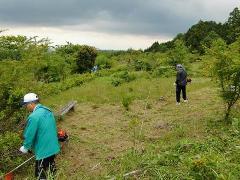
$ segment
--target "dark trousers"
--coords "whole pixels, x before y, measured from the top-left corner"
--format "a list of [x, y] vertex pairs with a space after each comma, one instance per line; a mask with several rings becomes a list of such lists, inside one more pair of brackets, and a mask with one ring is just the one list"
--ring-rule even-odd
[[55, 156], [55, 155], [39, 160], [36, 160], [35, 165], [35, 177], [37, 177], [39, 179], [47, 179], [48, 172], [49, 173], [51, 173], [49, 174], [54, 175], [56, 171], [55, 160], [54, 162]]
[[178, 85], [176, 87], [176, 101], [179, 102], [180, 102], [180, 96], [182, 90], [182, 96], [185, 101], [187, 99], [186, 94], [186, 86], [182, 86]]

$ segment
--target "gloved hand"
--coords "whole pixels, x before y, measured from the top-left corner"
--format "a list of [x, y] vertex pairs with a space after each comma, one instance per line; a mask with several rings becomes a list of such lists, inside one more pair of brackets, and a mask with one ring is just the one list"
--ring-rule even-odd
[[28, 150], [23, 147], [25, 146], [20, 146], [22, 147], [18, 150], [24, 154], [28, 153]]
[[177, 85], [174, 81], [173, 85], [176, 86]]

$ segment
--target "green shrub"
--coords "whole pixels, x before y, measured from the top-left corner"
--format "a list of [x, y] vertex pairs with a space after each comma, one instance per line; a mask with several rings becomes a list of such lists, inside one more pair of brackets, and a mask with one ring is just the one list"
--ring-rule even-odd
[[0, 105], [0, 134], [4, 132], [6, 130], [10, 131], [11, 130], [16, 130], [18, 123], [20, 123], [25, 115], [25, 113], [21, 107], [20, 102], [23, 96], [23, 89], [17, 87], [16, 88], [14, 84], [6, 84], [2, 83], [4, 84], [0, 84], [0, 96], [1, 100]]
[[231, 123], [231, 119], [230, 117], [232, 109], [237, 102], [239, 101], [240, 97], [240, 70], [239, 55], [240, 47], [239, 49], [240, 42], [240, 38], [238, 38], [236, 42], [230, 45], [227, 45], [223, 40], [219, 39], [213, 42], [213, 44], [211, 48], [207, 49], [206, 53], [210, 57], [212, 57], [212, 61], [207, 63], [209, 63], [209, 64], [208, 68], [213, 76], [217, 81], [221, 90], [220, 94], [226, 105], [225, 116], [225, 120], [227, 123]]
[[18, 149], [20, 148], [21, 144], [21, 140], [18, 134], [9, 132], [5, 132], [4, 134], [0, 135], [0, 162], [1, 166], [0, 173], [5, 173], [20, 164], [21, 161], [22, 163], [23, 157], [19, 156]]
[[206, 157], [202, 157], [195, 160], [193, 160], [191, 169], [190, 170], [190, 174], [193, 178], [197, 180], [201, 180], [205, 179], [212, 180], [217, 179], [218, 175], [214, 169], [216, 169], [216, 163], [212, 160]]
[[51, 83], [47, 84], [43, 83], [44, 84], [38, 84], [33, 88], [35, 92], [41, 96], [42, 97], [46, 97], [50, 95], [57, 94], [61, 92], [76, 86], [79, 86], [94, 79], [95, 78], [95, 74], [86, 73], [84, 74], [76, 74], [71, 76], [67, 78], [63, 81], [56, 83]]
[[123, 83], [132, 81], [136, 79], [135, 75], [133, 74], [131, 74], [126, 71], [119, 71], [121, 72], [117, 72], [113, 74], [112, 73], [111, 80], [111, 84], [116, 87], [117, 86], [121, 85]]
[[129, 107], [132, 102], [133, 98], [129, 96], [124, 96], [122, 99], [122, 104], [125, 110], [128, 111], [129, 111], [130, 107]]
[[70, 65], [65, 62], [64, 58], [61, 56], [57, 54], [47, 54], [49, 55], [45, 55], [44, 58], [43, 62], [39, 63], [36, 69], [36, 71], [34, 71], [34, 75], [37, 80], [40, 81], [47, 83], [56, 82], [58, 82], [65, 79], [70, 73], [71, 72]]
[[172, 67], [166, 66], [159, 66], [155, 68], [152, 73], [153, 77], [168, 77], [173, 76], [177, 73], [175, 71]]
[[110, 69], [112, 65], [111, 66], [110, 60], [111, 59], [109, 59], [104, 55], [98, 55], [96, 59], [96, 60], [95, 64], [98, 65], [99, 68], [102, 69]]
[[85, 46], [82, 46], [78, 52], [76, 59], [77, 67], [77, 72], [79, 73], [90, 72], [90, 71], [93, 67], [94, 66], [97, 55], [97, 52], [95, 48], [93, 47], [88, 46], [84, 45]]
[[141, 60], [134, 60], [132, 65], [136, 71], [150, 71], [152, 68], [151, 64], [145, 61]]

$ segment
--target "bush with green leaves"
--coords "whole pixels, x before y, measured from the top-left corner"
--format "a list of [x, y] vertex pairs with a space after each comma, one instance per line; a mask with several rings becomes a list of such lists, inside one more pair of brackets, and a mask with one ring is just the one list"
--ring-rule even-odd
[[166, 64], [167, 64], [174, 67], [178, 64], [182, 64], [186, 65], [187, 64], [189, 60], [188, 57], [190, 53], [189, 52], [188, 48], [187, 48], [182, 40], [176, 40], [174, 43], [174, 48], [169, 51], [168, 52], [168, 58], [166, 58]]
[[220, 94], [226, 104], [225, 119], [227, 122], [231, 122], [230, 116], [232, 108], [239, 99], [240, 97], [240, 60], [239, 62], [240, 57], [239, 53], [240, 49], [240, 37], [236, 42], [230, 45], [227, 45], [224, 41], [220, 39], [214, 42], [211, 48], [207, 49], [207, 59], [212, 59], [209, 66], [211, 74], [217, 81], [221, 90]]
[[20, 103], [24, 93], [23, 89], [17, 87], [13, 84], [12, 83], [4, 84], [5, 83], [0, 83], [0, 96], [1, 100], [0, 105], [0, 134], [4, 132], [6, 131], [4, 130], [15, 131], [19, 129], [16, 129], [21, 122], [25, 115], [25, 112], [21, 107]]
[[130, 104], [132, 103], [133, 99], [131, 96], [124, 96], [122, 99], [122, 104], [125, 110], [128, 111], [130, 110]]
[[16, 60], [18, 61], [26, 59], [31, 59], [37, 56], [40, 60], [41, 55], [48, 52], [49, 50], [49, 46], [50, 42], [49, 39], [45, 39], [45, 38], [40, 39], [36, 37], [32, 37], [28, 38], [25, 36], [17, 35], [19, 36], [0, 36], [0, 61], [3, 60], [11, 60], [9, 61]]
[[155, 77], [170, 77], [175, 75], [176, 73], [174, 68], [173, 67], [165, 66], [160, 66], [156, 67], [154, 70], [153, 68], [152, 75]]
[[36, 92], [41, 97], [46, 97], [50, 95], [57, 94], [61, 92], [69, 89], [73, 87], [79, 86], [94, 79], [95, 78], [95, 74], [86, 73], [84, 74], [78, 74], [72, 75], [60, 82], [48, 83], [49, 84], [43, 83], [36, 84], [32, 91]]
[[153, 68], [152, 67], [149, 62], [142, 60], [134, 60], [132, 64], [132, 65], [136, 71], [149, 71]]
[[1, 168], [0, 171], [0, 175], [5, 173], [11, 170], [21, 163], [26, 157], [22, 156], [20, 156], [20, 154], [18, 151], [18, 150], [21, 145], [22, 140], [21, 139], [17, 133], [5, 132], [4, 134], [0, 134], [0, 164]]
[[110, 69], [112, 66], [109, 58], [104, 54], [101, 54], [97, 56], [95, 64], [101, 69]]
[[34, 75], [37, 80], [40, 81], [47, 83], [56, 82], [58, 82], [65, 79], [70, 73], [71, 72], [71, 68], [69, 64], [65, 61], [63, 57], [55, 53], [53, 53], [51, 54], [45, 55], [45, 58], [40, 62], [36, 68], [36, 71], [34, 71]]
[[118, 86], [122, 84], [123, 83], [132, 81], [136, 79], [135, 75], [133, 74], [128, 73], [128, 71], [119, 71], [121, 72], [117, 72], [113, 74], [112, 73], [111, 80], [111, 84], [114, 86]]
[[77, 65], [76, 60], [79, 50], [80, 52], [81, 46], [82, 45], [74, 44], [67, 42], [67, 44], [65, 45], [59, 45], [55, 47], [55, 50], [54, 48], [56, 54], [62, 57], [61, 59], [63, 58], [65, 62], [69, 65], [71, 69], [71, 73], [76, 73], [77, 71]]
[[27, 37], [23, 36], [1, 36], [0, 39], [0, 60], [21, 60], [23, 57], [25, 52], [28, 45], [27, 44], [29, 43]]
[[95, 48], [94, 47], [86, 46], [88, 45], [83, 45], [78, 52], [76, 59], [77, 68], [77, 72], [79, 73], [90, 72], [93, 67], [94, 66], [97, 55], [97, 52]]
[[197, 180], [208, 179], [217, 179], [218, 175], [218, 173], [213, 170], [217, 168], [216, 162], [212, 161], [210, 158], [204, 157], [202, 157], [195, 160], [193, 160], [192, 165], [190, 169], [190, 174], [193, 178]]

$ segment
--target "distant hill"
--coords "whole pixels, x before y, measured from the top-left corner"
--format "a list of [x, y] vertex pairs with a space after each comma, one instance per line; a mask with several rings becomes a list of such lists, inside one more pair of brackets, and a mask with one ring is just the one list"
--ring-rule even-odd
[[223, 39], [227, 44], [230, 44], [236, 41], [237, 37], [239, 36], [240, 30], [240, 12], [239, 8], [236, 7], [230, 14], [228, 20], [224, 23], [218, 23], [214, 21], [204, 21], [200, 20], [198, 23], [189, 28], [189, 29], [186, 33], [182, 34], [178, 34], [172, 41], [164, 42], [165, 43], [154, 42], [149, 48], [145, 49], [145, 52], [165, 52], [173, 48], [174, 46], [174, 42], [178, 39], [182, 39], [187, 47], [193, 52], [198, 52], [196, 53], [204, 54], [204, 46], [209, 46], [209, 45], [214, 39], [219, 38]]

